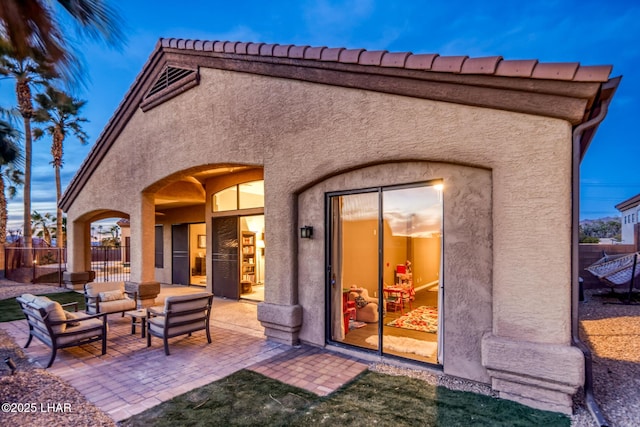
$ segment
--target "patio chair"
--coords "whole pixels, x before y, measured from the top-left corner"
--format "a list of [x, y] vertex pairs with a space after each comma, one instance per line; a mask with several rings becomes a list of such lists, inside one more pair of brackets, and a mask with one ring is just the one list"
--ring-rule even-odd
[[[102, 341], [102, 355], [106, 354], [106, 338], [107, 334], [105, 314], [89, 315], [77, 312], [77, 303], [61, 304], [46, 297], [38, 297], [31, 294], [24, 294], [16, 299], [26, 317], [29, 327], [29, 338], [24, 348], [28, 348], [34, 336], [52, 349], [51, 356], [46, 368], [52, 365], [56, 357], [57, 349], [82, 345], [97, 341]], [[75, 306], [76, 312], [67, 312], [63, 307]]]
[[84, 285], [84, 291], [86, 306], [86, 313], [91, 314], [105, 313], [108, 314], [121, 312], [123, 316], [125, 311], [135, 310], [137, 306], [137, 293], [125, 291], [125, 282], [89, 282]]
[[205, 292], [195, 293], [195, 294], [175, 296], [170, 296], [165, 299], [165, 303], [163, 307], [152, 307], [147, 309], [147, 347], [151, 347], [151, 337], [154, 336], [163, 339], [165, 352], [166, 355], [170, 355], [168, 344], [168, 339], [176, 336], [188, 334], [190, 337], [192, 332], [203, 330], [205, 331], [208, 343], [212, 343], [209, 328], [209, 320], [211, 309], [213, 294]]

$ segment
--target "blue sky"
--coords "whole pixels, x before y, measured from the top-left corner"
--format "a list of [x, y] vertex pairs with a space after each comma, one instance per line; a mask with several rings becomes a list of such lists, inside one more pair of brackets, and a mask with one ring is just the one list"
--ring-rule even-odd
[[[584, 65], [613, 64], [613, 76], [624, 75], [605, 122], [600, 127], [582, 164], [581, 173], [581, 219], [617, 215], [614, 205], [640, 192], [640, 176], [637, 165], [640, 158], [640, 147], [634, 131], [640, 104], [640, 1], [536, 1], [524, 2], [502, 1], [402, 1], [362, 0], [244, 1], [240, 2], [192, 1], [179, 3], [160, 0], [149, 2], [135, 1], [117, 2], [128, 38], [127, 45], [121, 50], [111, 50], [97, 43], [83, 43], [78, 46], [83, 53], [88, 83], [86, 89], [78, 91], [77, 96], [88, 101], [83, 114], [90, 121], [85, 127], [91, 142], [85, 147], [70, 137], [65, 143], [65, 162], [62, 175], [64, 189], [115, 110], [161, 37], [167, 37], [357, 48], [479, 57], [499, 55], [507, 59], [537, 59], [543, 62], [579, 62]], [[50, 140], [34, 143], [32, 207], [41, 213], [55, 211], [55, 189], [49, 149]], [[0, 104], [6, 107], [16, 105], [12, 80], [0, 80]], [[9, 229], [21, 228], [22, 202], [19, 195], [9, 205]]]

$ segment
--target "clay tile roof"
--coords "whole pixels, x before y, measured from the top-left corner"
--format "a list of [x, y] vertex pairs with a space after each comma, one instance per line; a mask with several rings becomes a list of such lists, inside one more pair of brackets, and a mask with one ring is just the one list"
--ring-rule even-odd
[[502, 60], [502, 56], [492, 56], [494, 57], [489, 57], [467, 58], [464, 62], [462, 66], [461, 72], [465, 74], [495, 74], [496, 69], [498, 63]]
[[273, 56], [273, 53], [274, 47], [277, 45], [273, 44], [263, 44], [260, 48], [260, 55], [263, 56]]
[[237, 44], [237, 42], [226, 42], [224, 43], [224, 47], [223, 49], [225, 53], [235, 53], [235, 48]]
[[289, 52], [290, 48], [294, 45], [276, 45], [274, 48], [273, 52], [273, 56], [278, 57], [289, 57]]
[[502, 60], [498, 65], [495, 74], [500, 76], [513, 77], [531, 77], [534, 68], [538, 62], [537, 60]]
[[380, 66], [383, 55], [388, 51], [385, 50], [378, 51], [363, 51], [360, 56], [358, 63], [362, 65], [367, 65]]
[[248, 47], [247, 48], [247, 54], [250, 55], [258, 55], [260, 54], [260, 50], [261, 46], [265, 43], [249, 43]]
[[538, 63], [534, 69], [532, 74], [532, 78], [558, 80], [571, 80], [573, 79], [580, 64], [578, 63]]
[[311, 59], [320, 60], [321, 58], [322, 51], [326, 49], [326, 47], [310, 47], [305, 50], [304, 59]]
[[225, 42], [223, 41], [216, 41], [214, 44], [214, 52], [218, 52], [220, 53], [224, 52], [224, 46]]
[[[100, 159], [101, 153], [108, 148], [121, 130], [120, 120], [133, 114], [148, 82], [148, 70], [162, 62], [164, 51], [179, 50], [187, 51], [216, 52], [210, 56], [221, 57], [228, 55], [247, 55], [246, 61], [260, 61], [260, 57], [270, 57], [266, 62], [277, 63], [285, 59], [289, 60], [288, 66], [300, 67], [334, 68], [331, 63], [338, 63], [343, 67], [377, 75], [376, 67], [386, 69], [385, 74], [398, 74], [402, 77], [414, 78], [423, 72], [425, 80], [432, 80], [436, 73], [456, 74], [455, 79], [460, 84], [466, 80], [465, 75], [492, 76], [515, 79], [570, 81], [582, 83], [602, 83], [598, 85], [584, 85], [579, 87], [561, 88], [557, 86], [529, 85], [529, 81], [517, 86], [526, 90], [531, 86], [531, 92], [550, 90], [563, 96], [568, 93], [567, 105], [572, 105], [576, 102], [595, 102], [591, 90], [597, 90], [599, 95], [610, 101], [622, 77], [609, 78], [612, 66], [582, 66], [578, 63], [540, 63], [536, 60], [505, 60], [498, 56], [479, 58], [470, 58], [466, 56], [440, 56], [436, 54], [415, 54], [404, 52], [368, 51], [364, 49], [353, 49], [235, 42], [188, 40], [173, 38], [162, 38], [158, 42], [154, 51], [116, 110], [114, 115], [101, 134], [84, 162], [68, 186], [60, 202], [63, 209], [67, 209], [76, 197], [85, 177], [90, 175], [91, 166]], [[522, 107], [524, 111], [567, 119], [574, 124], [581, 123], [596, 110], [586, 112], [573, 110], [553, 111], [541, 111], [539, 105]], [[514, 108], [509, 97], [495, 102], [507, 109]], [[585, 153], [593, 130], [586, 143], [581, 146], [581, 154]], [[435, 94], [433, 99], [448, 98], [449, 94]], [[479, 88], [480, 84], [470, 79], [469, 83]], [[459, 101], [460, 94], [456, 94], [454, 103]], [[370, 87], [365, 83], [361, 87]], [[394, 88], [388, 88], [391, 94]], [[493, 107], [495, 103], [488, 103]]]
[[438, 54], [412, 54], [408, 56], [405, 64], [405, 68], [411, 69], [424, 70], [431, 70], [435, 58], [439, 56]]
[[365, 50], [363, 49], [345, 49], [340, 52], [338, 60], [343, 63], [358, 63], [360, 55]]
[[343, 48], [326, 48], [322, 50], [322, 51], [320, 60], [325, 61], [335, 61], [335, 62], [339, 61], [339, 56], [341, 51], [346, 50]]
[[609, 65], [610, 66], [580, 66], [577, 71], [574, 77], [574, 81], [591, 82], [599, 82], [607, 80], [612, 71], [613, 67]]
[[236, 45], [236, 50], [234, 51], [238, 54], [242, 54], [246, 55], [247, 53], [247, 51], [248, 43], [241, 42]]
[[292, 58], [301, 59], [305, 58], [305, 51], [310, 47], [308, 46], [292, 46], [290, 50], [289, 51], [289, 57]]
[[404, 68], [408, 57], [412, 54], [408, 52], [398, 52], [394, 53], [385, 51], [384, 55], [382, 57], [381, 63], [380, 65], [384, 67], [389, 67]]
[[582, 66], [578, 63], [540, 63], [536, 60], [505, 60], [499, 56], [470, 58], [466, 56], [441, 56], [437, 54], [413, 54], [409, 52], [368, 51], [364, 49], [353, 49], [271, 44], [222, 41], [206, 41], [165, 38], [159, 40], [159, 47], [165, 48], [189, 50], [212, 51], [219, 53], [225, 53], [316, 61], [333, 62], [392, 68], [461, 74], [488, 75], [553, 80], [564, 80], [582, 82], [600, 82], [607, 81], [612, 70], [612, 66]]
[[436, 71], [458, 73], [462, 72], [462, 66], [464, 62], [468, 57], [466, 56], [439, 56], [434, 59], [432, 66], [432, 71]]

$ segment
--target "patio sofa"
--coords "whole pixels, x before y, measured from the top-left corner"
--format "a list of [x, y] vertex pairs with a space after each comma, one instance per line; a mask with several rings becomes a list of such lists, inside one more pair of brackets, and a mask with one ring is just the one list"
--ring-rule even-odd
[[125, 290], [125, 283], [121, 281], [119, 282], [89, 282], [84, 285], [84, 290], [86, 306], [86, 313], [91, 314], [105, 313], [108, 314], [120, 312], [124, 314], [125, 311], [134, 310], [137, 308], [137, 292], [129, 292]]
[[166, 297], [164, 306], [148, 308], [146, 321], [148, 326], [147, 335], [147, 347], [150, 347], [152, 335], [163, 339], [165, 352], [166, 355], [170, 355], [168, 344], [168, 339], [177, 336], [187, 334], [190, 336], [192, 332], [205, 330], [208, 343], [212, 343], [209, 328], [209, 320], [211, 309], [213, 294], [206, 292], [193, 293], [195, 294], [172, 296]]
[[[48, 368], [53, 364], [58, 349], [82, 345], [97, 341], [102, 341], [102, 355], [106, 354], [106, 340], [107, 332], [106, 315], [102, 314], [91, 315], [77, 312], [77, 303], [61, 304], [46, 297], [41, 297], [30, 294], [24, 294], [16, 299], [26, 317], [29, 327], [29, 338], [24, 348], [28, 348], [34, 336], [52, 349], [51, 357], [46, 367]], [[63, 307], [69, 307], [75, 305], [75, 312], [66, 311]]]

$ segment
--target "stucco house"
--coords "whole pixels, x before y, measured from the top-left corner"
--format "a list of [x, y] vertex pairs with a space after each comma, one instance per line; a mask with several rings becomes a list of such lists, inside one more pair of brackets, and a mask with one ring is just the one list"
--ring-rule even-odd
[[292, 345], [301, 342], [378, 358], [404, 360], [441, 369], [446, 374], [490, 384], [501, 396], [541, 408], [570, 413], [572, 396], [585, 381], [584, 353], [574, 345], [577, 329], [577, 246], [579, 165], [621, 79], [610, 77], [612, 67], [519, 60], [255, 43], [161, 39], [65, 192], [60, 205], [68, 216], [68, 284], [77, 286], [89, 279], [90, 223], [109, 217], [127, 218], [130, 224], [131, 283], [144, 305], [152, 304], [161, 283], [180, 283], [206, 287], [220, 298], [259, 300], [257, 313], [267, 338]]
[[621, 243], [626, 244], [634, 244], [635, 240], [635, 228], [636, 224], [640, 223], [640, 219], [638, 216], [640, 213], [640, 194], [638, 194], [614, 206], [621, 214]]

